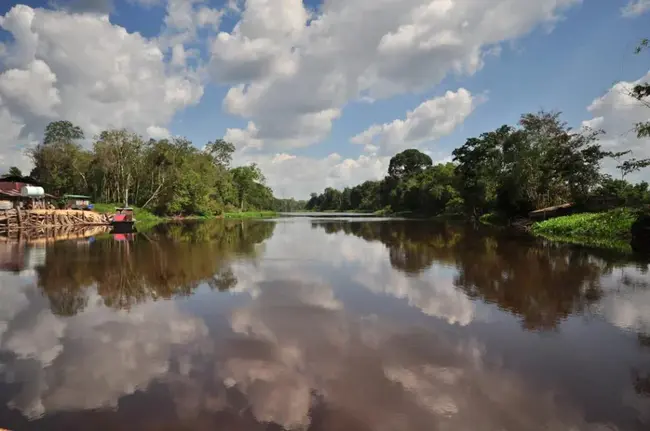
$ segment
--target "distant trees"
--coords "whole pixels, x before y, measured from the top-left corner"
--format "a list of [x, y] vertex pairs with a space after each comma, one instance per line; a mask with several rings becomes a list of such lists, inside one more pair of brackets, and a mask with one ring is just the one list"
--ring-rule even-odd
[[602, 131], [592, 130], [573, 131], [560, 118], [559, 112], [542, 112], [522, 115], [516, 126], [504, 125], [495, 130], [467, 139], [463, 145], [453, 151], [453, 163], [433, 165], [430, 157], [416, 149], [410, 149], [397, 154], [390, 161], [387, 175], [382, 181], [371, 181], [340, 191], [328, 187], [322, 194], [312, 193], [306, 207], [311, 210], [348, 210], [400, 212], [424, 215], [460, 214], [476, 219], [487, 212], [496, 212], [508, 219], [527, 215], [531, 210], [569, 202], [583, 203], [593, 196], [612, 198], [629, 205], [650, 202], [647, 184], [632, 185], [623, 180], [615, 181], [600, 172], [601, 161], [606, 157], [617, 156], [601, 149], [597, 141]]
[[203, 151], [184, 138], [177, 138], [144, 141], [139, 135], [125, 130], [105, 130], [94, 138], [91, 151], [80, 145], [85, 136], [80, 128], [67, 121], [49, 123], [46, 129], [44, 140], [29, 153], [35, 166], [31, 174], [33, 178], [43, 184], [48, 192], [59, 195], [68, 194], [88, 194], [97, 202], [128, 204], [147, 207], [160, 214], [171, 215], [216, 215], [227, 209], [271, 209], [277, 204], [271, 189], [264, 185], [264, 177], [257, 166], [230, 168], [234, 145], [220, 139], [208, 143]]

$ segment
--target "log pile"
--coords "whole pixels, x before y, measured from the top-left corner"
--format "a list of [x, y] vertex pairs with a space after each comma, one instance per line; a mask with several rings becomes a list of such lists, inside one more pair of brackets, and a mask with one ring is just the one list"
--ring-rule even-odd
[[70, 210], [49, 210], [45, 209], [23, 210], [12, 210], [0, 210], [0, 232], [8, 232], [21, 229], [42, 229], [65, 226], [87, 226], [108, 225], [110, 222], [110, 217], [105, 214], [100, 214], [92, 211]]

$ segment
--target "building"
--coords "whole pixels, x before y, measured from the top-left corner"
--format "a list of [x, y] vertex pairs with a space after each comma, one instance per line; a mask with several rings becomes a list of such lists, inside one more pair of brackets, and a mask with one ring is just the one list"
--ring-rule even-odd
[[[16, 208], [24, 209], [31, 208], [45, 208], [49, 205], [51, 201], [57, 199], [55, 196], [45, 193], [43, 189], [39, 186], [37, 182], [28, 177], [23, 177], [8, 176], [0, 178], [0, 210]], [[32, 193], [32, 190], [37, 190], [37, 193]]]
[[65, 209], [86, 210], [92, 209], [91, 200], [91, 196], [81, 195], [64, 195], [63, 198], [65, 202]]

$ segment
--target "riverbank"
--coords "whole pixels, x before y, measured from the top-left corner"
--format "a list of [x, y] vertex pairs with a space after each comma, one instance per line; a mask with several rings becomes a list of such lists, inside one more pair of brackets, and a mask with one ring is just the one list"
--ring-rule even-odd
[[[165, 218], [157, 216], [148, 210], [138, 207], [132, 207], [134, 212], [134, 217], [138, 223], [151, 223], [160, 222], [164, 220]], [[96, 203], [93, 208], [95, 212], [102, 214], [107, 214], [111, 215], [115, 213], [116, 208], [122, 207], [120, 204], [108, 204]]]
[[241, 219], [262, 218], [273, 218], [278, 216], [278, 213], [274, 211], [247, 211], [245, 212], [232, 212], [224, 213], [222, 218], [231, 219]]
[[[138, 225], [142, 224], [151, 224], [175, 220], [190, 220], [213, 219], [217, 218], [236, 219], [267, 218], [277, 217], [278, 213], [274, 211], [255, 211], [233, 212], [229, 212], [216, 216], [186, 216], [182, 217], [168, 216], [159, 216], [146, 209], [138, 207], [132, 207], [134, 211], [134, 216], [137, 221]], [[94, 204], [94, 210], [101, 214], [113, 214], [116, 208], [120, 206], [119, 204]]]

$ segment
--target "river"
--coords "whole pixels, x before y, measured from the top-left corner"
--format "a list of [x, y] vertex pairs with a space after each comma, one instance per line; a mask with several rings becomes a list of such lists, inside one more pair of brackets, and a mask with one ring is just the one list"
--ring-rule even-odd
[[321, 430], [326, 431], [475, 430], [650, 430], [650, 280], [648, 263], [623, 256], [542, 242], [526, 236], [423, 221], [334, 217], [301, 217], [259, 221], [217, 221], [164, 225], [137, 235], [104, 235], [50, 243], [15, 244], [0, 241], [0, 427], [16, 430]]

